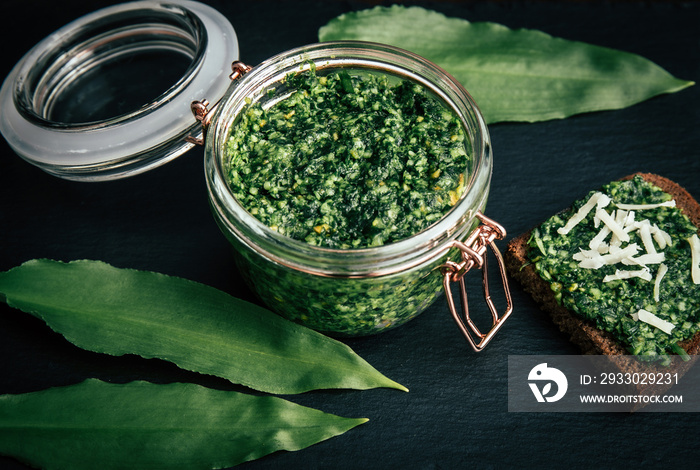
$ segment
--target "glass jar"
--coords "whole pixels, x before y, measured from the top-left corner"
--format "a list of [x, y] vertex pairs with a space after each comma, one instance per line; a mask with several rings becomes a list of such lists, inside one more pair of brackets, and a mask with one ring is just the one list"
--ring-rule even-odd
[[[274, 56], [253, 68], [238, 65], [232, 86], [206, 119], [205, 170], [210, 202], [217, 222], [234, 247], [238, 266], [249, 286], [270, 309], [294, 321], [330, 335], [349, 336], [374, 334], [403, 324], [425, 310], [444, 290], [449, 291], [449, 281], [459, 281], [466, 270], [475, 265], [483, 265], [485, 247], [504, 234], [499, 226], [481, 215], [486, 205], [492, 170], [492, 157], [488, 129], [473, 99], [455, 79], [431, 62], [404, 50], [381, 44], [342, 41], [309, 45]], [[460, 118], [467, 136], [466, 149], [472, 156], [472, 164], [466, 173], [467, 188], [452, 209], [439, 220], [421, 232], [397, 242], [371, 248], [335, 249], [315, 246], [290, 238], [271, 229], [252, 216], [233, 196], [226, 178], [225, 143], [243, 110], [251, 103], [260, 102], [263, 107], [284, 98], [285, 88], [282, 83], [287, 74], [315, 67], [317, 74], [337, 69], [376, 74], [385, 74], [418, 83], [439, 99]], [[485, 219], [491, 239], [484, 242], [484, 231], [476, 228]], [[461, 244], [468, 236], [480, 246], [475, 248]], [[504, 321], [494, 311], [494, 328]], [[477, 347], [486, 336], [477, 331]], [[498, 227], [502, 233], [493, 236], [493, 227]], [[448, 291], [448, 300], [454, 312], [454, 303]], [[468, 318], [461, 326], [473, 324]]]
[[[465, 89], [443, 70], [417, 55], [389, 46], [354, 41], [310, 45], [279, 54], [252, 68], [235, 61], [230, 83], [227, 67], [239, 57], [238, 42], [232, 24], [215, 9], [191, 0], [142, 0], [103, 8], [67, 24], [37, 44], [16, 64], [0, 88], [0, 132], [18, 155], [47, 172], [61, 178], [83, 181], [101, 181], [129, 177], [165, 163], [201, 143], [206, 132], [205, 169], [211, 205], [218, 224], [236, 249], [237, 262], [247, 283], [273, 311], [320, 331], [337, 335], [366, 335], [395, 327], [418, 315], [444, 291], [451, 314], [475, 351], [484, 348], [512, 311], [503, 262], [493, 240], [504, 237], [503, 228], [483, 215], [490, 184], [492, 160], [488, 131], [479, 110]], [[340, 250], [316, 247], [278, 234], [254, 218], [234, 199], [224, 176], [224, 142], [248, 100], [267, 103], [284, 97], [282, 82], [287, 74], [313, 64], [317, 70], [342, 69], [384, 74], [414, 82], [431, 92], [460, 118], [468, 138], [465, 144], [474, 161], [466, 173], [467, 188], [454, 207], [428, 229], [395, 243], [373, 248]], [[463, 277], [472, 267], [483, 268], [486, 301], [493, 320], [489, 333], [481, 333], [469, 316]], [[495, 253], [506, 292], [506, 313], [499, 314], [491, 301], [486, 272], [488, 247]], [[463, 314], [458, 313], [450, 286], [454, 281], [461, 284]], [[143, 76], [146, 63], [155, 76]]]

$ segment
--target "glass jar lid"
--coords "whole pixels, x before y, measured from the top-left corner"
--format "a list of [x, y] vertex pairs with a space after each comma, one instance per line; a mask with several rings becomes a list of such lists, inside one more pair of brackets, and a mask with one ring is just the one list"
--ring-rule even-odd
[[222, 14], [207, 5], [187, 0], [145, 0], [107, 7], [73, 21], [39, 42], [15, 65], [0, 89], [0, 131], [14, 151], [24, 159], [50, 173], [66, 179], [93, 181], [116, 179], [142, 172], [172, 160], [193, 147], [191, 139], [201, 137], [202, 129], [190, 110], [191, 102], [205, 98], [215, 101], [222, 97], [231, 82], [227, 78], [230, 65], [239, 55], [237, 37], [231, 24]]

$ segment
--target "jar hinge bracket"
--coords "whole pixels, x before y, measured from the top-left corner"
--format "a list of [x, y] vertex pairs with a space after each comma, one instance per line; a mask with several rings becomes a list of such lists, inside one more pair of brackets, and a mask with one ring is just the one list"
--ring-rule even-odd
[[[452, 245], [461, 251], [461, 262], [447, 261], [442, 267], [444, 278], [444, 287], [449, 309], [461, 332], [476, 352], [482, 351], [502, 326], [513, 310], [512, 302], [503, 258], [494, 241], [505, 237], [505, 229], [499, 224], [483, 215], [480, 211], [475, 214], [481, 223], [469, 236], [464, 242], [454, 241]], [[473, 267], [482, 269], [484, 297], [492, 315], [492, 325], [490, 330], [483, 334], [472, 320], [469, 311], [464, 276]], [[499, 315], [490, 293], [488, 277], [487, 248], [491, 249], [497, 261], [501, 278], [503, 283], [506, 305], [504, 313]], [[459, 282], [460, 294], [463, 316], [458, 311], [452, 294], [451, 287], [451, 282]]]
[[[193, 101], [191, 104], [191, 110], [196, 120], [201, 123], [202, 129], [201, 136], [188, 136], [185, 140], [190, 143], [197, 145], [203, 145], [207, 130], [219, 102], [210, 107], [210, 103], [206, 99]], [[231, 64], [232, 72], [229, 76], [230, 80], [233, 81], [237, 80], [253, 68], [240, 61], [235, 61]]]

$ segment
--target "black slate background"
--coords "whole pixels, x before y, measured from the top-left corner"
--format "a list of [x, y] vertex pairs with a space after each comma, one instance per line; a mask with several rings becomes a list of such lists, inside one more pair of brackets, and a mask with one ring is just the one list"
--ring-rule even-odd
[[[475, 355], [455, 329], [444, 302], [439, 301], [410, 324], [378, 336], [345, 341], [358, 353], [385, 374], [410, 388], [409, 394], [392, 390], [314, 392], [288, 398], [295, 402], [347, 417], [370, 417], [370, 422], [337, 437], [299, 452], [277, 453], [239, 468], [389, 468], [426, 469], [530, 467], [609, 468], [662, 465], [666, 467], [691, 466], [699, 454], [695, 443], [700, 427], [696, 413], [640, 413], [636, 414], [550, 413], [520, 414], [507, 412], [507, 355], [536, 354], [574, 354], [578, 352], [516, 284], [512, 286], [516, 312], [489, 347]], [[157, 271], [202, 282], [251, 300], [233, 265], [227, 242], [217, 229], [207, 206], [201, 150], [197, 148], [170, 164], [140, 176], [109, 183], [75, 183], [51, 177], [18, 158], [2, 140], [0, 148], [0, 271], [34, 258], [101, 259], [117, 266]], [[638, 170], [669, 176], [700, 198], [700, 88], [696, 86], [676, 94], [661, 96], [624, 110], [595, 113], [536, 124], [497, 124], [490, 126], [495, 157], [491, 195], [487, 214], [507, 227], [510, 240], [591, 189]], [[473, 21], [493, 21], [515, 28], [535, 28], [557, 36], [638, 53], [660, 65], [677, 77], [700, 82], [700, 2], [410, 2]], [[18, 393], [77, 383], [91, 376], [118, 383], [140, 379], [158, 382], [188, 381], [223, 389], [238, 389], [223, 380], [184, 372], [165, 362], [134, 357], [111, 357], [79, 350], [31, 316], [0, 304], [0, 393]], [[316, 41], [317, 28], [339, 14], [389, 1], [241, 1], [207, 1], [227, 16], [237, 30], [243, 60], [253, 65], [280, 51]], [[7, 0], [3, 2], [1, 77], [37, 41], [77, 16], [114, 2]], [[26, 467], [9, 458], [0, 457], [0, 468], [17, 469]], [[476, 315], [487, 312], [480, 306], [471, 306]]]

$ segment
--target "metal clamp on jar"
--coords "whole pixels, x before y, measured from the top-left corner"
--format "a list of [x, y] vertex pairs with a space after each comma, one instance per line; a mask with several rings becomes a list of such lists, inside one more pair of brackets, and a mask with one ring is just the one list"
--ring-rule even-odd
[[[205, 146], [205, 173], [212, 210], [221, 230], [234, 246], [238, 267], [249, 285], [271, 309], [292, 320], [328, 334], [346, 336], [374, 334], [400, 325], [420, 314], [444, 292], [454, 319], [474, 350], [482, 350], [513, 311], [502, 258], [494, 242], [506, 236], [503, 228], [483, 215], [490, 186], [492, 159], [489, 131], [475, 103], [465, 89], [442, 69], [415, 54], [382, 44], [351, 42], [313, 44], [281, 53], [252, 68], [238, 61], [237, 36], [228, 21], [213, 9], [189, 0], [133, 2], [104, 9], [72, 22], [37, 45], [15, 67], [0, 90], [0, 130], [17, 154], [48, 172], [67, 179], [95, 181], [119, 178], [142, 172], [173, 159], [198, 143]], [[459, 118], [467, 137], [465, 146], [473, 157], [465, 173], [466, 188], [443, 217], [417, 233], [386, 245], [352, 249], [334, 249], [311, 245], [272, 230], [249, 213], [234, 196], [226, 176], [225, 142], [245, 109], [253, 103], [268, 104], [285, 97], [280, 95], [286, 75], [312, 67], [324, 71], [340, 69], [350, 72], [381, 74], [419, 84]], [[181, 76], [162, 93], [128, 109], [119, 109], [109, 116], [64, 112], [76, 90], [84, 90], [83, 80], [110, 71], [126, 57], [143, 57], [144, 51], [172, 53], [185, 60]], [[470, 316], [463, 276], [473, 267], [483, 269], [485, 298], [492, 316], [492, 327], [483, 334]], [[506, 298], [505, 311], [499, 314], [491, 298], [488, 281], [486, 255], [490, 247], [497, 260]], [[463, 313], [459, 313], [450, 288], [453, 281], [460, 284]]]

